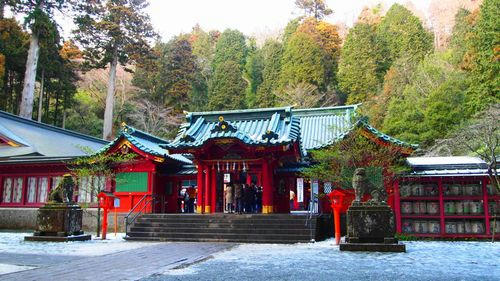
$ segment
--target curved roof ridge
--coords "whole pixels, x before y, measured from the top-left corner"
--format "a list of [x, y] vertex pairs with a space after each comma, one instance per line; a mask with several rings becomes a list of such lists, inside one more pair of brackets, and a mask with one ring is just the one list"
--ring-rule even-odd
[[[133, 136], [137, 134], [139, 138], [156, 141], [158, 143], [168, 143], [169, 141], [158, 137], [151, 134], [135, 128], [128, 125], [124, 125], [124, 127], [128, 130], [130, 130], [130, 132], [126, 131], [124, 132]], [[120, 133], [122, 133], [123, 129], [122, 130]]]
[[253, 113], [277, 111], [284, 111], [289, 110], [293, 108], [292, 106], [285, 106], [283, 107], [262, 108], [248, 109], [224, 110], [222, 111], [212, 111], [192, 112], [188, 112], [187, 115], [198, 116], [203, 115], [201, 116], [214, 115], [234, 114], [247, 113]]

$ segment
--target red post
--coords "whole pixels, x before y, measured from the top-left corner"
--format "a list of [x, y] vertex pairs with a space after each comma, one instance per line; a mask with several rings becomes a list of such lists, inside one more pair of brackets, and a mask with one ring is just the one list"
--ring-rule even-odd
[[340, 218], [340, 208], [338, 207], [337, 207], [333, 208], [333, 209], [335, 233], [335, 242], [337, 246], [338, 244], [339, 246], [341, 237]]
[[210, 171], [209, 167], [204, 165], [205, 176], [204, 187], [205, 187], [204, 192], [205, 197], [204, 198], [204, 212], [207, 213], [211, 213], [211, 209], [210, 208], [211, 204], [210, 197], [211, 193], [210, 178]]
[[105, 202], [106, 202], [104, 207], [103, 208], [103, 212], [102, 229], [102, 240], [105, 240], [106, 238], [107, 231], [108, 217], [108, 205], [106, 201], [109, 199], [107, 198], [106, 197]]
[[270, 172], [270, 166], [267, 159], [262, 160], [262, 164], [263, 182], [262, 181], [263, 188], [263, 199], [262, 213], [273, 213], [273, 208], [272, 179], [272, 175]]
[[444, 196], [443, 191], [444, 193], [443, 187], [442, 178], [439, 178], [438, 181], [439, 198], [440, 210], [440, 231], [442, 236], [444, 236], [446, 232], [445, 231], [445, 222], [444, 203]]
[[492, 234], [490, 230], [490, 216], [489, 211], [488, 198], [487, 183], [488, 179], [487, 177], [483, 177], [481, 181], [482, 185], [483, 198], [484, 210], [484, 214], [486, 219], [485, 222], [485, 234], [488, 235]]
[[211, 185], [210, 183], [211, 189], [211, 212], [214, 213], [216, 212], [216, 202], [217, 198], [216, 189], [216, 171], [214, 167], [209, 168], [211, 172], [210, 176], [211, 178]]
[[200, 163], [198, 163], [197, 170], [197, 213], [201, 214], [202, 213], [204, 212], [203, 203], [203, 191], [204, 187], [203, 180], [203, 165]]
[[[345, 191], [335, 190], [333, 190], [328, 196], [330, 200], [331, 206], [333, 213], [334, 220], [334, 224], [335, 240], [337, 245], [340, 244], [341, 235], [340, 214], [345, 205], [343, 204], [348, 202], [348, 200], [345, 200], [346, 195]], [[348, 196], [351, 197], [353, 196]]]
[[400, 196], [399, 185], [399, 181], [397, 178], [394, 182], [394, 204], [396, 223], [396, 232], [400, 234], [401, 233], [402, 233], [401, 211], [400, 206]]

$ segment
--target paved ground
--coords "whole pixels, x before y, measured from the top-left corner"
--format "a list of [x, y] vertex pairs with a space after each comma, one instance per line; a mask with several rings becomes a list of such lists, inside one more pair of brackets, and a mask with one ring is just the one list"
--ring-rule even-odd
[[4, 253], [0, 254], [0, 263], [35, 266], [40, 268], [0, 275], [0, 279], [4, 281], [13, 280], [35, 280], [40, 281], [47, 280], [51, 281], [64, 280], [136, 280], [142, 278], [174, 268], [188, 265], [207, 258], [217, 252], [231, 248], [234, 244], [226, 243], [154, 243], [141, 248], [117, 252], [105, 255], [89, 257], [73, 256], [39, 255]]

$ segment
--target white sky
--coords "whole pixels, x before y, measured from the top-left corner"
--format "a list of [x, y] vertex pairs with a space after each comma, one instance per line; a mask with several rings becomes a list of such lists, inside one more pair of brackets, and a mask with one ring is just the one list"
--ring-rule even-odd
[[[227, 28], [238, 29], [246, 35], [265, 34], [273, 35], [284, 28], [289, 20], [301, 15], [301, 11], [295, 7], [295, 0], [150, 0], [150, 5], [147, 10], [151, 18], [153, 26], [165, 41], [180, 33], [188, 33], [197, 22], [206, 31], [215, 29], [222, 31]], [[381, 2], [387, 9], [394, 3], [406, 3], [410, 2], [419, 10], [426, 14], [431, 0], [326, 0], [327, 5], [334, 11], [333, 15], [328, 16], [325, 20], [332, 23], [342, 22], [351, 27], [364, 6], [372, 7]], [[57, 15], [59, 25], [63, 28], [63, 37], [68, 40], [73, 25], [71, 18], [61, 15]], [[17, 17], [22, 23], [22, 16]]]
[[[295, 8], [295, 0], [183, 0], [179, 1], [161, 0], [150, 0], [150, 6], [148, 10], [154, 27], [165, 41], [177, 34], [190, 32], [193, 26], [198, 23], [205, 30], [216, 29], [222, 31], [227, 28], [237, 29], [248, 35], [259, 33], [269, 33], [284, 28], [288, 21], [295, 17], [301, 15], [301, 11]], [[350, 26], [357, 17], [364, 6], [374, 6], [381, 2], [387, 7], [397, 2], [403, 4], [409, 2], [426, 14], [431, 0], [326, 0], [327, 5], [335, 12], [324, 20], [331, 22], [343, 22]]]

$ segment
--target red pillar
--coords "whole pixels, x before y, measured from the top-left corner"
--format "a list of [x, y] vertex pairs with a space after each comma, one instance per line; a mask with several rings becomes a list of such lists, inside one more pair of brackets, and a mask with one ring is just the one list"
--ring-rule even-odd
[[[105, 240], [106, 238], [107, 231], [108, 219], [108, 207], [106, 206], [104, 206], [103, 211], [102, 229], [102, 240]], [[107, 203], [108, 198], [107, 198], [103, 201]]]
[[198, 163], [197, 170], [197, 213], [201, 214], [204, 210], [203, 205], [203, 191], [204, 187], [203, 180], [203, 165], [200, 163]]
[[210, 187], [211, 189], [210, 178], [210, 170], [208, 166], [206, 165], [204, 165], [205, 176], [204, 187], [204, 212], [206, 213], [210, 213], [211, 211], [211, 202], [210, 198], [211, 192]]
[[341, 236], [340, 217], [340, 207], [335, 207], [334, 209], [333, 207], [334, 217], [335, 236], [336, 245], [339, 245], [340, 243]]
[[263, 201], [262, 212], [265, 213], [273, 213], [273, 182], [272, 167], [266, 159], [265, 158], [262, 162], [262, 166], [263, 180], [262, 184], [263, 186]]
[[211, 212], [214, 213], [216, 212], [216, 201], [217, 197], [216, 190], [216, 171], [214, 167], [212, 167], [208, 169], [210, 169], [211, 173], [210, 172], [211, 182], [210, 186], [211, 188]]
[[400, 205], [400, 197], [399, 184], [399, 180], [395, 180], [394, 183], [394, 189], [393, 187], [394, 195], [394, 207], [396, 222], [396, 232], [400, 234], [401, 232], [402, 234], [401, 212]]

